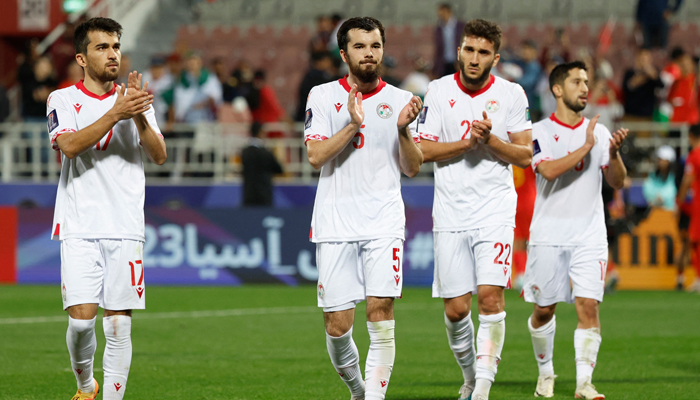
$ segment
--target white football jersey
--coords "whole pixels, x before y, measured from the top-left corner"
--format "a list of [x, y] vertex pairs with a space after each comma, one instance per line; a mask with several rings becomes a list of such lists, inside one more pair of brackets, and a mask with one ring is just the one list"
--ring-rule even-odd
[[[433, 212], [434, 231], [462, 231], [497, 225], [515, 226], [517, 195], [515, 191], [511, 165], [497, 157], [484, 145], [477, 145], [476, 148], [450, 160], [435, 163], [435, 190]], [[492, 123], [491, 133], [508, 143], [510, 133], [518, 133], [531, 129], [527, 98], [521, 86], [491, 75], [488, 85], [475, 93], [462, 85], [459, 72], [431, 81], [419, 120], [418, 129], [421, 139], [448, 143], [470, 138], [472, 122], [484, 119], [482, 114], [485, 110]]]
[[[322, 166], [313, 211], [310, 238], [313, 242], [355, 241], [391, 237], [403, 239], [405, 227], [405, 212], [400, 188], [399, 141], [397, 123], [400, 112], [409, 102], [413, 95], [386, 83], [380, 79], [378, 87], [373, 91], [363, 95], [364, 121], [360, 129], [340, 154]], [[347, 105], [350, 88], [347, 77], [314, 87], [308, 96], [305, 123], [305, 140], [327, 140], [348, 125], [351, 120]], [[419, 141], [414, 124], [410, 124], [414, 141]]]
[[[145, 179], [138, 130], [132, 119], [120, 121], [94, 146], [71, 160], [61, 153], [61, 174], [58, 187], [52, 232], [52, 240], [61, 240], [70, 238], [93, 239], [119, 239], [144, 240], [144, 215]], [[54, 150], [60, 150], [55, 142], [57, 137], [66, 132], [76, 132], [93, 124], [113, 107], [117, 97], [117, 85], [109, 93], [99, 96], [87, 90], [82, 81], [75, 85], [52, 92], [47, 101], [47, 115], [49, 136]], [[152, 107], [144, 113], [152, 129], [162, 137]]]
[[[596, 144], [580, 163], [570, 170], [550, 182], [537, 173], [537, 192], [533, 217], [531, 222], [529, 243], [535, 245], [573, 246], [578, 245], [607, 245], [607, 236], [604, 215], [604, 206], [601, 193], [603, 175], [601, 171], [609, 166], [609, 147], [612, 136], [607, 128], [601, 124], [597, 124], [595, 128]], [[584, 146], [589, 119], [584, 118], [575, 126], [566, 125], [553, 115], [533, 125], [533, 156], [532, 165], [534, 170], [543, 161], [559, 159]]]

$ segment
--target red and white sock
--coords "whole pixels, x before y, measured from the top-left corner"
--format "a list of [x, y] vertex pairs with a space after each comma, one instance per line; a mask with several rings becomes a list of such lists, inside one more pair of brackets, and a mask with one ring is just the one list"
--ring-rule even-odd
[[476, 352], [477, 356], [476, 365], [476, 385], [473, 393], [473, 397], [480, 394], [488, 398], [489, 391], [495, 378], [500, 360], [505, 337], [505, 323], [506, 311], [500, 313], [491, 315], [479, 315], [480, 324], [478, 329], [476, 343]]
[[528, 328], [530, 332], [535, 356], [538, 366], [540, 376], [550, 376], [554, 375], [553, 361], [553, 353], [554, 341], [556, 330], [556, 316], [553, 316], [552, 320], [540, 327], [536, 329], [532, 327], [531, 316], [528, 320]]
[[115, 315], [103, 318], [103, 325], [106, 341], [106, 345], [103, 360], [104, 379], [103, 390], [103, 400], [119, 400], [123, 399], [126, 387], [132, 356], [131, 329], [131, 317], [123, 315]]
[[89, 393], [95, 390], [94, 385], [93, 372], [94, 356], [96, 349], [96, 337], [94, 329], [96, 321], [96, 317], [89, 320], [74, 319], [69, 316], [69, 323], [66, 335], [66, 341], [70, 356], [72, 369], [77, 381], [77, 386], [82, 392]]
[[394, 319], [389, 321], [367, 322], [367, 325], [370, 338], [370, 344], [365, 369], [366, 388], [365, 393], [365, 400], [383, 400], [386, 394], [395, 358], [395, 338], [394, 333], [395, 323]]

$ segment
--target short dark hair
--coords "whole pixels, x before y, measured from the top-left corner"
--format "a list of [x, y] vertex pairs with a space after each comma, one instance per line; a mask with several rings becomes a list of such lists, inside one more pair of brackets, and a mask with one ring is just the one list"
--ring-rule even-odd
[[493, 44], [495, 53], [498, 53], [500, 47], [502, 34], [502, 30], [497, 24], [481, 19], [473, 19], [466, 24], [461, 37], [460, 46], [465, 37], [473, 37], [484, 38]]
[[445, 9], [447, 10], [452, 11], [452, 7], [450, 3], [443, 2], [438, 5], [438, 9]]
[[581, 69], [585, 71], [587, 70], [586, 64], [582, 61], [574, 61], [560, 64], [555, 67], [550, 74], [549, 79], [549, 85], [552, 92], [554, 95], [553, 89], [554, 85], [562, 85], [568, 76], [570, 71], [574, 69]]
[[686, 54], [683, 48], [678, 46], [676, 47], [674, 47], [671, 52], [670, 55], [671, 60], [675, 60], [674, 61], [679, 59]]
[[88, 20], [80, 24], [75, 30], [73, 42], [76, 54], [87, 54], [87, 49], [90, 42], [88, 35], [89, 32], [98, 31], [105, 32], [111, 34], [116, 34], [119, 39], [122, 33], [122, 26], [117, 22], [110, 18], [96, 17]]
[[380, 33], [382, 41], [382, 45], [384, 45], [386, 40], [384, 27], [380, 21], [371, 17], [354, 17], [345, 21], [340, 27], [337, 34], [337, 38], [339, 49], [347, 52], [347, 46], [349, 42], [349, 30], [358, 29], [369, 32], [378, 29]]

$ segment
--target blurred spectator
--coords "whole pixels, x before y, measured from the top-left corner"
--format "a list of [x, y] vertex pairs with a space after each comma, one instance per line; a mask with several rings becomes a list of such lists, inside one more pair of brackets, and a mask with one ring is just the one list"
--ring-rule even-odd
[[260, 102], [259, 91], [254, 90], [253, 83], [255, 73], [250, 64], [245, 60], [240, 60], [238, 64], [232, 73], [230, 82], [234, 89], [234, 98], [241, 97], [245, 99], [249, 109], [257, 108]]
[[330, 72], [333, 67], [333, 62], [329, 51], [311, 53], [311, 66], [303, 78], [298, 90], [297, 105], [297, 110], [295, 114], [295, 121], [304, 121], [307, 98], [312, 88], [318, 85], [332, 81], [333, 77]]
[[449, 3], [442, 3], [437, 7], [438, 25], [436, 26], [434, 39], [435, 47], [434, 53], [435, 55], [433, 66], [433, 77], [438, 78], [445, 75], [454, 74], [458, 69], [457, 64], [457, 50], [460, 46], [460, 40], [464, 29], [465, 23], [454, 18], [452, 8]]
[[257, 107], [251, 109], [253, 120], [260, 123], [279, 122], [287, 118], [286, 113], [283, 107], [281, 106], [276, 94], [271, 86], [266, 83], [266, 75], [264, 70], [258, 70], [254, 72], [253, 89], [258, 92], [259, 99], [259, 103]]
[[639, 49], [636, 55], [634, 66], [626, 71], [623, 80], [623, 85], [625, 120], [630, 121], [651, 121], [657, 101], [655, 91], [664, 86], [656, 69], [653, 65], [652, 60], [651, 51], [647, 49]]
[[132, 68], [131, 57], [127, 54], [122, 54], [120, 64], [119, 71], [119, 75], [117, 79], [116, 78], [116, 83], [120, 85], [125, 84], [128, 86], [128, 73], [132, 72]]
[[426, 93], [430, 82], [430, 78], [426, 72], [429, 68], [428, 62], [424, 59], [418, 56], [413, 63], [413, 69], [406, 77], [401, 84], [400, 88], [408, 91], [418, 96], [422, 99], [424, 99]]
[[310, 40], [310, 54], [312, 55], [319, 52], [324, 52], [328, 51], [328, 45], [330, 41], [331, 32], [335, 27], [330, 17], [326, 15], [319, 15], [316, 19], [317, 24], [316, 31]]
[[656, 170], [649, 175], [644, 181], [643, 186], [643, 194], [647, 204], [651, 207], [659, 207], [671, 211], [676, 210], [676, 202], [677, 190], [673, 164], [675, 163], [676, 157], [676, 153], [674, 149], [666, 144], [657, 149], [656, 156]]
[[545, 66], [551, 61], [549, 60], [559, 59], [563, 62], [570, 62], [572, 57], [571, 52], [571, 47], [569, 35], [563, 28], [557, 28], [549, 35], [547, 40], [542, 47], [539, 60], [541, 65]]
[[251, 139], [247, 147], [242, 150], [243, 184], [243, 206], [273, 206], [273, 194], [272, 179], [273, 175], [283, 173], [282, 167], [271, 152], [264, 147], [264, 141], [258, 137], [262, 126], [259, 122], [254, 122], [251, 126]]
[[[556, 111], [557, 104], [556, 100], [551, 91], [549, 84], [549, 78], [548, 78], [552, 71], [558, 64], [564, 62], [558, 57], [549, 61], [544, 67], [544, 71], [537, 85], [537, 89], [542, 117], [547, 118]], [[534, 119], [531, 121], [535, 122], [538, 120]]]
[[37, 51], [37, 47], [39, 43], [38, 39], [35, 38], [30, 40], [23, 54], [19, 57], [18, 62], [20, 64], [17, 70], [17, 82], [19, 83], [21, 92], [22, 106], [19, 114], [24, 115], [25, 101], [29, 101], [33, 97], [31, 83], [34, 79], [34, 66], [37, 60], [40, 56]]
[[10, 104], [6, 89], [4, 85], [0, 83], [0, 123], [5, 122], [9, 116], [10, 112]]
[[347, 65], [342, 61], [339, 51], [337, 36], [338, 31], [345, 19], [341, 15], [336, 13], [331, 15], [330, 19], [332, 28], [327, 47], [327, 50], [331, 52], [331, 56], [335, 59], [339, 60], [343, 65]]
[[221, 84], [216, 76], [202, 67], [202, 59], [198, 54], [192, 53], [187, 58], [185, 68], [176, 81], [174, 87], [162, 95], [166, 102], [174, 107], [174, 113], [172, 118], [178, 122], [196, 123], [216, 120], [216, 109], [222, 101], [222, 91]]
[[156, 119], [161, 126], [165, 126], [165, 124], [168, 120], [167, 116], [168, 106], [162, 95], [173, 87], [174, 78], [166, 68], [166, 57], [157, 55], [151, 58], [149, 70], [143, 73], [142, 82], [148, 82], [148, 92], [154, 95], [153, 106], [156, 115]]
[[217, 57], [212, 63], [212, 69], [214, 73], [217, 77], [222, 86], [222, 97], [224, 102], [231, 102], [235, 98], [236, 90], [235, 85], [236, 81], [232, 77], [230, 72], [225, 63], [223, 59]]
[[675, 81], [681, 77], [681, 67], [680, 65], [686, 53], [681, 47], [674, 47], [671, 51], [670, 55], [670, 59], [667, 65], [663, 69], [660, 74], [660, 77], [666, 88], [670, 88]]
[[530, 40], [526, 40], [522, 42], [519, 53], [519, 58], [516, 62], [523, 70], [522, 76], [518, 81], [524, 90], [528, 100], [529, 107], [533, 120], [538, 121], [541, 115], [539, 100], [537, 93], [537, 85], [542, 74], [542, 69], [537, 59], [537, 53], [536, 44]]
[[183, 64], [181, 55], [177, 53], [173, 53], [166, 59], [166, 63], [168, 71], [172, 77], [178, 77], [181, 75], [183, 68]]
[[624, 113], [624, 109], [618, 98], [617, 89], [611, 79], [613, 75], [612, 65], [603, 59], [596, 67], [590, 66], [588, 71], [589, 83], [588, 103], [587, 107], [583, 110], [582, 114], [589, 119], [599, 114], [600, 116], [598, 123], [603, 125], [611, 131], [614, 130], [615, 123]]
[[58, 84], [58, 89], [66, 88], [74, 85], [84, 79], [84, 73], [83, 68], [79, 66], [75, 58], [68, 66], [66, 69], [66, 77]]
[[401, 82], [396, 76], [395, 78], [394, 71], [397, 63], [395, 58], [385, 53], [384, 57], [382, 61], [381, 69], [381, 73], [380, 73], [382, 80], [391, 85], [396, 87], [400, 86]]
[[643, 47], [648, 48], [666, 48], [668, 40], [669, 26], [669, 20], [672, 15], [676, 13], [682, 4], [682, 0], [675, 0], [670, 4], [669, 0], [638, 0], [636, 15], [636, 20], [643, 35]]
[[26, 98], [23, 93], [22, 104], [23, 102], [23, 112], [22, 116], [25, 121], [37, 121], [46, 122], [46, 102], [50, 93], [56, 89], [58, 83], [54, 77], [54, 72], [51, 61], [46, 56], [41, 56], [36, 61], [33, 67], [33, 73], [24, 84], [26, 89]]
[[71, 62], [75, 60], [75, 51], [73, 42], [75, 26], [71, 22], [66, 22], [65, 32], [53, 43], [49, 49], [49, 53], [58, 79], [65, 79], [70, 72], [69, 69]]
[[680, 71], [680, 75], [671, 86], [668, 96], [668, 101], [673, 108], [673, 113], [671, 118], [671, 122], [684, 123], [695, 125], [700, 122], [700, 113], [698, 99], [697, 67], [692, 57], [685, 53], [681, 58], [679, 63]]

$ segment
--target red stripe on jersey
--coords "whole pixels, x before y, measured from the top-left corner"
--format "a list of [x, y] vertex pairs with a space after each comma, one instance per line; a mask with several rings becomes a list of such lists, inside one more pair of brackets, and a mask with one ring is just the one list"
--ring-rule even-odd
[[550, 117], [551, 120], [560, 125], [573, 130], [577, 128], [583, 124], [584, 118], [582, 117], [581, 119], [576, 125], [572, 126], [565, 123], [561, 121], [556, 117], [554, 113], [552, 113]]
[[75, 86], [81, 91], [88, 96], [99, 100], [103, 100], [109, 97], [115, 93], [117, 85], [113, 83], [113, 88], [108, 92], [102, 95], [98, 95], [88, 90], [84, 85], [83, 80], [80, 80]]
[[495, 77], [491, 74], [487, 85], [477, 91], [473, 91], [465, 87], [462, 83], [460, 77], [461, 72], [457, 71], [454, 75], [454, 78], [459, 88], [465, 93], [471, 97], [475, 97], [487, 91], [493, 85], [495, 81]]
[[[110, 129], [109, 134], [105, 142], [104, 146], [102, 150], [105, 151], [106, 151], [108, 145], [110, 141], [113, 134], [113, 129]], [[98, 148], [97, 148], [99, 151], [99, 144], [98, 142]]]
[[432, 141], [438, 142], [439, 138], [436, 136], [424, 133], [421, 133], [419, 134], [421, 139], [424, 139]]
[[533, 165], [533, 169], [536, 169], [539, 164], [545, 161], [550, 161], [553, 159], [549, 157], [545, 157], [537, 162]]
[[[383, 81], [380, 76], [378, 79], [379, 82], [377, 87], [371, 91], [367, 93], [363, 93], [362, 96], [363, 100], [369, 98], [374, 95], [378, 93], [386, 86], [386, 82]], [[338, 80], [340, 84], [348, 93], [351, 91], [351, 87], [347, 81], [348, 75], [346, 75], [342, 78]]]
[[414, 142], [416, 143], [420, 143], [421, 139], [419, 135], [418, 137], [413, 137]]
[[316, 140], [320, 141], [327, 140], [328, 138], [324, 136], [318, 135], [308, 135], [310, 136], [306, 136], [305, 139], [304, 144], [305, 144], [310, 140]]
[[59, 236], [60, 232], [60, 224], [56, 224], [55, 230], [53, 234], [55, 236]]

